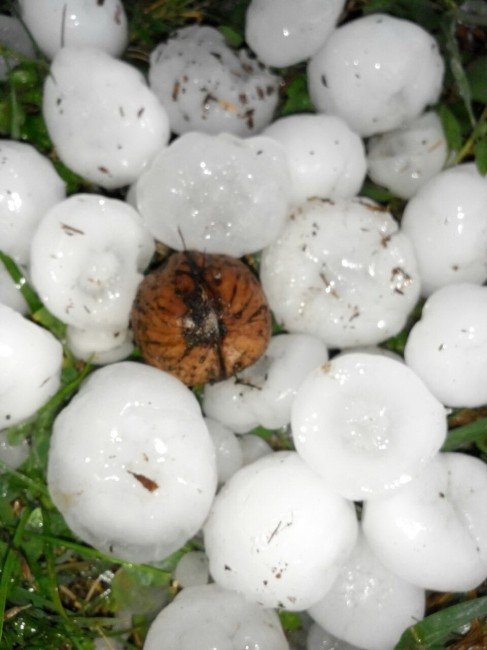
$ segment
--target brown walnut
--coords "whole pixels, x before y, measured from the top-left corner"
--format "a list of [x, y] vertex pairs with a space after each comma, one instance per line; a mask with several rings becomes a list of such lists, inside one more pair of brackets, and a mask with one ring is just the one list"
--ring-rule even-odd
[[172, 254], [163, 266], [146, 276], [139, 286], [131, 314], [131, 322], [135, 340], [144, 358], [148, 363], [172, 374], [190, 386], [224, 379], [255, 363], [266, 349], [271, 333], [271, 316], [264, 293], [258, 280], [244, 263], [237, 259], [226, 255], [212, 255], [191, 251]]

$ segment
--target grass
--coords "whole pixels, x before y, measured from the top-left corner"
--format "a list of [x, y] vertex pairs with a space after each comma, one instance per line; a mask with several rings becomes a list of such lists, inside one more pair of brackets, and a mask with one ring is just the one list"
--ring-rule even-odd
[[[158, 567], [136, 565], [101, 553], [75, 539], [49, 498], [45, 480], [48, 444], [53, 420], [92, 369], [91, 365], [75, 361], [66, 346], [61, 389], [30, 420], [7, 431], [10, 442], [18, 442], [26, 436], [31, 444], [31, 455], [19, 470], [10, 470], [2, 463], [0, 481], [0, 649], [92, 650], [94, 638], [117, 639], [128, 649], [140, 649], [149, 623], [162, 604], [169, 602], [178, 589], [171, 576], [181, 555], [202, 545], [194, 539]], [[378, 10], [415, 21], [437, 36], [448, 66], [444, 92], [436, 109], [442, 120], [451, 152], [451, 163], [473, 160], [484, 174], [487, 170], [487, 118], [485, 88], [486, 57], [482, 49], [487, 16], [474, 14], [454, 0], [350, 0], [347, 4], [347, 18]], [[234, 2], [210, 0], [148, 0], [126, 4], [130, 23], [130, 45], [125, 58], [145, 70], [151, 48], [178, 26], [206, 21], [219, 27], [231, 44], [238, 46], [244, 41], [244, 16], [248, 0]], [[70, 192], [90, 191], [91, 185], [71, 171], [57, 157], [41, 115], [42, 85], [48, 70], [48, 63], [40, 55], [33, 60], [21, 58], [19, 64], [11, 67], [6, 81], [0, 84], [0, 136], [30, 143], [52, 160]], [[485, 587], [468, 594], [430, 595], [428, 616], [403, 634], [395, 650], [424, 650], [480, 648], [487, 647], [487, 599]], [[443, 449], [447, 451], [460, 450], [487, 460], [487, 409], [458, 409], [449, 417], [450, 431]], [[12, 259], [0, 251], [0, 260], [18, 285], [29, 307], [30, 317], [64, 342], [65, 327], [47, 311]], [[313, 110], [306, 88], [304, 65], [285, 69], [279, 115]], [[397, 217], [401, 214], [404, 202], [368, 180], [362, 193], [389, 206]], [[270, 431], [260, 428], [255, 431], [278, 449], [289, 449], [292, 444], [286, 431]], [[421, 314], [419, 304], [405, 330], [383, 345], [402, 354], [409, 329]], [[281, 612], [281, 620], [291, 640], [295, 638], [303, 622], [299, 614]], [[0, 55], [11, 61], [12, 51], [0, 47]]]

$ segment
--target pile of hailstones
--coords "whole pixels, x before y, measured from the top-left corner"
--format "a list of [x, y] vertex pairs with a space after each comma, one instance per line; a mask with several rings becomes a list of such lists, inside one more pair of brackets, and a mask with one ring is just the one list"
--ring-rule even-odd
[[[126, 202], [95, 193], [65, 197], [65, 188], [49, 161], [28, 145], [4, 140], [0, 145], [0, 248], [22, 268], [49, 310], [67, 325], [67, 344], [75, 356], [101, 365], [56, 419], [49, 458], [48, 485], [53, 500], [76, 535], [99, 550], [135, 562], [158, 563], [203, 529], [206, 553], [186, 554], [175, 573], [184, 590], [156, 619], [146, 641], [146, 650], [204, 648], [285, 650], [288, 646], [274, 608], [309, 612], [314, 622], [307, 641], [309, 650], [357, 646], [371, 650], [391, 649], [403, 630], [424, 615], [425, 590], [462, 591], [476, 587], [487, 575], [487, 473], [481, 461], [461, 453], [441, 453], [449, 407], [479, 407], [487, 402], [487, 226], [487, 183], [470, 163], [446, 168], [446, 143], [436, 114], [424, 110], [439, 98], [444, 66], [434, 39], [415, 24], [376, 13], [336, 27], [344, 0], [271, 3], [253, 0], [248, 10], [246, 40], [255, 52], [231, 50], [218, 30], [200, 25], [181, 29], [151, 53], [148, 85], [139, 70], [118, 59], [127, 45], [127, 20], [119, 0], [94, 3], [20, 0], [21, 17], [52, 64], [44, 89], [43, 113], [60, 160], [99, 189], [110, 190], [130, 186]], [[273, 337], [264, 356], [239, 376], [204, 388], [203, 411], [191, 391], [166, 372], [125, 360], [132, 349], [128, 318], [135, 292], [155, 249], [154, 239], [176, 250], [189, 249], [240, 256], [261, 251], [261, 280], [275, 318], [287, 332]], [[59, 388], [62, 348], [52, 335], [22, 316], [28, 311], [16, 287], [0, 268], [0, 423], [3, 461], [17, 467], [28, 455], [28, 444], [10, 447], [5, 430], [31, 416]], [[317, 112], [273, 120], [281, 82], [274, 69], [308, 59], [309, 92]], [[381, 206], [357, 195], [366, 175], [408, 201], [401, 226]], [[421, 294], [426, 300], [422, 317], [410, 332], [404, 360], [376, 346], [402, 329]], [[247, 433], [258, 425], [272, 429], [290, 426], [296, 451], [273, 453], [263, 440]], [[30, 44], [18, 22], [3, 16], [1, 39], [28, 53]], [[364, 502], [360, 523], [353, 502]]]

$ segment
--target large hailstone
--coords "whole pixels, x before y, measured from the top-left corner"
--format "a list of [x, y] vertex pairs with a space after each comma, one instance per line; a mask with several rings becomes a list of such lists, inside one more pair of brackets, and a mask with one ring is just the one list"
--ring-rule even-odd
[[150, 59], [149, 80], [150, 87], [158, 97], [168, 114], [172, 131], [179, 134], [191, 131], [197, 131], [214, 134], [224, 132], [247, 136], [258, 132], [270, 122], [277, 104], [279, 87], [281, 79], [266, 69], [245, 50], [235, 51], [228, 47], [222, 34], [213, 27], [195, 25], [178, 30], [169, 40], [161, 44], [152, 51]]
[[139, 210], [155, 238], [177, 250], [199, 250], [204, 252], [225, 254], [237, 257], [260, 250], [276, 238], [285, 224], [290, 194], [287, 161], [282, 147], [269, 138], [256, 137], [245, 140], [228, 134], [214, 136], [200, 133], [188, 133], [175, 140], [168, 148], [161, 151], [152, 164], [141, 176], [136, 187], [136, 198]]
[[0, 250], [13, 258], [16, 262], [24, 265], [28, 263], [30, 242], [38, 223], [48, 209], [65, 198], [65, 185], [56, 172], [51, 162], [30, 145], [8, 140], [0, 140]]
[[289, 650], [277, 613], [245, 600], [240, 594], [224, 589], [215, 584], [186, 588], [176, 596], [173, 602], [162, 610], [151, 625], [144, 646], [144, 650], [191, 650], [200, 649], [229, 650], [258, 649], [267, 650]]
[[386, 187], [396, 195], [406, 199], [410, 198], [431, 178], [441, 171], [446, 161], [448, 152], [446, 139], [438, 115], [433, 112], [428, 112], [411, 122], [403, 125], [399, 129], [371, 138], [367, 143], [368, 157], [368, 172], [371, 179], [375, 182]]
[[121, 201], [94, 194], [77, 194], [58, 204], [47, 213], [41, 222], [32, 240], [31, 253], [31, 271], [32, 281], [46, 307], [62, 321], [79, 329], [104, 330], [116, 346], [123, 337], [114, 335], [128, 328], [130, 311], [138, 285], [142, 279], [142, 274], [154, 251], [154, 243], [137, 212], [127, 204]]
[[357, 535], [357, 523], [353, 505], [328, 489], [320, 477], [310, 470], [295, 452], [277, 452], [241, 469], [227, 483], [216, 498], [205, 526], [205, 546], [210, 562], [210, 571], [215, 582], [223, 587], [236, 590], [249, 599], [268, 607], [278, 607], [297, 611], [305, 609], [321, 599], [330, 587], [340, 564], [352, 550]]
[[327, 201], [314, 200], [302, 205], [291, 215], [281, 236], [263, 252], [260, 273], [262, 283], [271, 308], [276, 318], [288, 331], [309, 333], [322, 338], [329, 347], [345, 347], [376, 344], [398, 333], [403, 327], [419, 296], [420, 288], [412, 246], [391, 215], [376, 204], [366, 199]]
[[216, 488], [216, 472], [214, 450], [196, 398], [179, 380], [155, 368], [131, 362], [110, 365], [97, 371], [85, 382], [80, 391], [55, 420], [48, 461], [48, 486], [51, 497], [73, 532], [86, 542], [103, 552], [110, 553], [133, 562], [158, 562], [179, 548], [197, 533], [207, 516]]
[[37, 45], [48, 58], [52, 59], [61, 48], [66, 46], [73, 47], [91, 46], [114, 56], [120, 56], [128, 44], [128, 31], [127, 18], [121, 0], [19, 0], [20, 15]]
[[447, 430], [446, 413], [442, 405], [428, 390], [421, 380], [403, 363], [377, 355], [351, 353], [336, 358], [313, 371], [302, 384], [293, 403], [291, 423], [296, 450], [307, 464], [320, 475], [330, 488], [352, 501], [375, 498], [398, 488], [412, 480], [420, 472], [439, 450], [445, 439]]
[[406, 363], [420, 376], [430, 390], [443, 404], [453, 407], [478, 407], [487, 403], [487, 288], [465, 283], [443, 287], [429, 297], [424, 306], [421, 319], [412, 329], [409, 335], [405, 350]]
[[333, 30], [344, 7], [346, 0], [302, 0], [298, 3], [294, 0], [252, 0], [247, 9], [245, 33], [246, 41], [259, 58], [266, 64], [277, 67], [285, 67], [305, 60], [321, 48]]
[[475, 588], [487, 578], [487, 468], [481, 460], [459, 453], [437, 454], [424, 472], [407, 486], [386, 498], [367, 502], [363, 519], [364, 532], [373, 551], [385, 566], [408, 582], [431, 590], [449, 592], [462, 592]]
[[16, 424], [34, 414], [59, 388], [62, 360], [62, 345], [51, 333], [28, 320], [12, 309], [0, 303], [0, 430]]
[[487, 280], [487, 180], [478, 172], [474, 163], [469, 163], [456, 166], [443, 171], [428, 181], [408, 203], [405, 209], [402, 221], [402, 229], [409, 237], [414, 247], [422, 283], [422, 291], [425, 296], [448, 284], [463, 282], [482, 284]]
[[330, 590], [321, 601], [311, 607], [309, 613], [321, 626], [338, 638], [367, 650], [391, 650], [399, 640], [404, 629], [413, 625], [423, 618], [425, 609], [425, 595], [424, 590], [407, 582], [385, 568], [369, 547], [364, 537], [360, 535], [353, 552], [340, 568], [339, 574]]
[[313, 56], [308, 65], [308, 81], [311, 98], [318, 111], [340, 116], [360, 135], [367, 136], [395, 129], [419, 116], [427, 106], [436, 102], [441, 92], [444, 67], [435, 39], [415, 23], [382, 14], [373, 14], [352, 21], [335, 30], [322, 49]]
[[62, 161], [69, 167], [84, 178], [106, 189], [118, 188], [134, 182], [159, 150], [167, 143], [169, 136], [169, 122], [166, 112], [147, 85], [141, 73], [129, 64], [117, 60], [97, 49], [64, 47], [54, 58], [44, 86], [43, 113], [50, 136]]
[[333, 199], [338, 198], [351, 198], [359, 192], [366, 174], [367, 167], [364, 146], [360, 137], [353, 132], [342, 119], [334, 116], [301, 114], [285, 117], [278, 120], [265, 129], [262, 135], [273, 138], [283, 146], [288, 159], [292, 185], [292, 198], [295, 203], [300, 203], [309, 198], [316, 197]]
[[[14, 17], [2, 14], [0, 17], [0, 45], [5, 47], [28, 58], [35, 58], [35, 52], [32, 40], [20, 20]], [[10, 70], [16, 66], [20, 61], [18, 57], [13, 54], [7, 53], [0, 56], [0, 80], [5, 80]]]
[[299, 387], [311, 370], [328, 359], [327, 349], [322, 341], [313, 336], [301, 334], [282, 334], [272, 338], [263, 356], [253, 365], [229, 379], [218, 383], [205, 385], [203, 400], [203, 409], [208, 416], [223, 423], [237, 433], [245, 433], [260, 425], [270, 429], [276, 429], [287, 425], [290, 421], [292, 403]]

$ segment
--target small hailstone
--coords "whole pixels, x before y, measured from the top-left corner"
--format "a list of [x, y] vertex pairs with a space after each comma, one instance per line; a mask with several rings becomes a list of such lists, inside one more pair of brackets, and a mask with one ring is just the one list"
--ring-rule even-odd
[[404, 629], [414, 624], [423, 618], [425, 609], [425, 595], [424, 590], [407, 582], [385, 568], [372, 552], [363, 536], [360, 535], [353, 552], [340, 568], [339, 574], [330, 590], [321, 601], [311, 607], [309, 613], [324, 628], [339, 638], [368, 650], [391, 650], [398, 641]]
[[306, 650], [363, 650], [363, 649], [336, 638], [316, 623], [314, 623], [310, 628], [307, 639]]
[[130, 311], [138, 285], [142, 279], [142, 272], [149, 262], [154, 251], [154, 243], [137, 212], [127, 204], [121, 201], [94, 194], [77, 194], [58, 204], [45, 215], [32, 239], [31, 252], [31, 273], [32, 281], [46, 307], [62, 321], [79, 329], [96, 329], [116, 331], [124, 330], [128, 327]]
[[424, 472], [408, 485], [388, 497], [367, 502], [363, 519], [364, 532], [373, 551], [385, 566], [408, 582], [431, 590], [449, 592], [464, 592], [479, 586], [487, 577], [487, 468], [481, 460], [461, 453], [442, 453], [435, 457]]
[[0, 139], [0, 250], [13, 258], [19, 264], [28, 264], [30, 241], [39, 221], [47, 210], [65, 198], [65, 186], [50, 161], [29, 144]]
[[464, 283], [443, 287], [430, 296], [424, 306], [421, 319], [412, 329], [409, 335], [405, 350], [406, 363], [420, 376], [430, 390], [443, 404], [453, 407], [478, 407], [487, 404], [487, 288]]
[[367, 144], [368, 156], [368, 172], [371, 179], [375, 182], [386, 187], [396, 195], [405, 199], [409, 199], [431, 178], [440, 172], [447, 159], [447, 144], [440, 120], [437, 114], [433, 112], [427, 112], [418, 118], [394, 131], [371, 138]]
[[16, 424], [34, 414], [59, 388], [62, 359], [62, 345], [51, 333], [28, 320], [12, 309], [0, 303], [0, 430]]
[[169, 124], [166, 112], [147, 85], [141, 73], [130, 65], [115, 59], [103, 52], [92, 48], [75, 48], [65, 47], [54, 58], [44, 86], [43, 113], [46, 124], [59, 156], [64, 163], [82, 177], [106, 189], [115, 189], [134, 182], [160, 149], [166, 145], [169, 137]]
[[298, 3], [293, 0], [252, 0], [247, 10], [245, 33], [246, 41], [259, 58], [266, 64], [277, 67], [285, 67], [306, 60], [321, 48], [333, 30], [344, 7], [346, 0], [302, 0]]
[[223, 423], [237, 433], [245, 433], [259, 425], [271, 429], [276, 429], [287, 425], [290, 420], [292, 402], [300, 385], [311, 370], [328, 359], [327, 350], [323, 342], [315, 337], [304, 334], [281, 334], [272, 338], [263, 356], [253, 365], [227, 380], [213, 384], [206, 384], [203, 399], [203, 409], [208, 416]]
[[205, 418], [206, 425], [215, 447], [218, 478], [219, 484], [223, 484], [243, 465], [242, 450], [238, 440], [233, 431], [216, 420], [209, 418]]
[[447, 426], [445, 409], [420, 380], [405, 364], [381, 356], [357, 353], [340, 356], [313, 371], [301, 386], [293, 404], [291, 423], [296, 450], [307, 464], [320, 475], [329, 487], [351, 501], [375, 498], [398, 488], [412, 480], [420, 472], [439, 450], [445, 439]]
[[51, 497], [73, 532], [86, 542], [103, 552], [113, 554], [133, 562], [158, 562], [179, 548], [198, 531], [206, 518], [216, 489], [216, 471], [213, 447], [196, 398], [179, 380], [155, 368], [132, 362], [125, 362], [107, 366], [95, 372], [83, 385], [80, 391], [55, 420], [48, 461], [48, 486]]
[[242, 464], [247, 465], [254, 462], [262, 457], [272, 453], [273, 451], [269, 444], [260, 436], [249, 433], [239, 437], [239, 440], [242, 451]]
[[[9, 468], [16, 469], [26, 460], [29, 454], [29, 449], [30, 449], [28, 441], [24, 438], [20, 443], [14, 445], [9, 443], [6, 430], [2, 430], [0, 433], [0, 460], [8, 466]], [[0, 475], [3, 470], [0, 465]], [[2, 400], [0, 395], [0, 405]]]
[[435, 39], [417, 24], [383, 14], [373, 14], [352, 21], [335, 30], [322, 49], [313, 56], [308, 65], [308, 81], [311, 98], [318, 111], [340, 116], [360, 135], [367, 136], [395, 129], [420, 115], [426, 106], [436, 102], [442, 89], [444, 65]]
[[307, 467], [295, 452], [276, 452], [240, 469], [225, 485], [216, 498], [204, 528], [206, 549], [210, 562], [210, 572], [215, 582], [228, 589], [235, 589], [249, 599], [269, 607], [277, 607], [299, 611], [307, 608], [323, 597], [337, 574], [339, 563], [345, 559], [353, 548], [357, 532], [357, 523], [353, 505], [328, 489], [320, 477]]
[[17, 284], [14, 282], [1, 261], [0, 262], [0, 303], [8, 306], [23, 315], [28, 314], [28, 306]]
[[[14, 17], [2, 14], [0, 17], [0, 45], [11, 49], [13, 52], [18, 53], [28, 58], [35, 58], [35, 52], [32, 40], [25, 29], [20, 20]], [[10, 69], [14, 68], [21, 61], [14, 55], [10, 56], [10, 53], [5, 53], [0, 56], [0, 80], [4, 81], [7, 77]]]
[[241, 650], [245, 648], [268, 650], [289, 650], [277, 613], [248, 602], [239, 594], [223, 589], [216, 584], [202, 586], [188, 587], [178, 594], [172, 603], [162, 610], [151, 625], [144, 646], [144, 650], [214, 650]]
[[320, 337], [330, 347], [345, 347], [376, 344], [398, 333], [403, 327], [419, 296], [420, 288], [412, 246], [391, 215], [372, 201], [359, 199], [330, 201], [314, 200], [302, 205], [291, 215], [281, 236], [263, 252], [260, 273], [263, 286], [271, 308], [278, 322], [291, 332], [305, 332]]
[[454, 283], [467, 282], [482, 284], [487, 280], [487, 180], [478, 172], [474, 163], [469, 163], [456, 166], [443, 171], [428, 181], [408, 203], [405, 209], [402, 221], [402, 229], [409, 237], [414, 247], [422, 283], [422, 292], [426, 296], [443, 286]]
[[226, 45], [223, 35], [215, 28], [195, 25], [178, 30], [169, 40], [161, 44], [150, 54], [149, 85], [158, 97], [168, 114], [172, 131], [180, 135], [191, 130], [214, 134], [224, 132], [247, 136], [258, 132], [270, 122], [277, 104], [280, 78], [269, 71], [243, 49], [236, 52]]
[[66, 336], [66, 340], [69, 350], [76, 358], [84, 360], [96, 365], [103, 365], [120, 361], [128, 357], [132, 352], [134, 348], [131, 332], [127, 329], [119, 329], [113, 330], [100, 328], [98, 329], [81, 329], [70, 325], [67, 327]]
[[292, 185], [292, 200], [296, 203], [300, 203], [311, 197], [331, 198], [351, 198], [359, 192], [366, 174], [367, 167], [364, 146], [360, 137], [353, 132], [342, 119], [334, 116], [301, 114], [282, 118], [276, 121], [264, 130], [262, 135], [273, 138], [283, 146], [288, 159]]
[[77, 47], [89, 46], [102, 50], [108, 54], [115, 56], [120, 56], [128, 44], [128, 30], [127, 19], [123, 5], [119, 0], [69, 0], [62, 2], [58, 0], [19, 0], [20, 15], [25, 24], [39, 48], [51, 60], [61, 48], [66, 46]]
[[168, 148], [161, 151], [152, 164], [142, 175], [137, 184], [136, 193], [138, 208], [154, 238], [177, 250], [197, 250], [209, 253], [220, 253], [237, 257], [260, 250], [275, 239], [284, 225], [289, 203], [289, 173], [283, 148], [270, 138], [258, 137], [243, 139], [227, 134], [215, 136], [199, 133], [188, 133], [175, 140]]
[[205, 553], [201, 551], [191, 551], [183, 555], [179, 561], [175, 569], [173, 577], [181, 587], [185, 588], [198, 586], [207, 584], [209, 580], [209, 562]]

